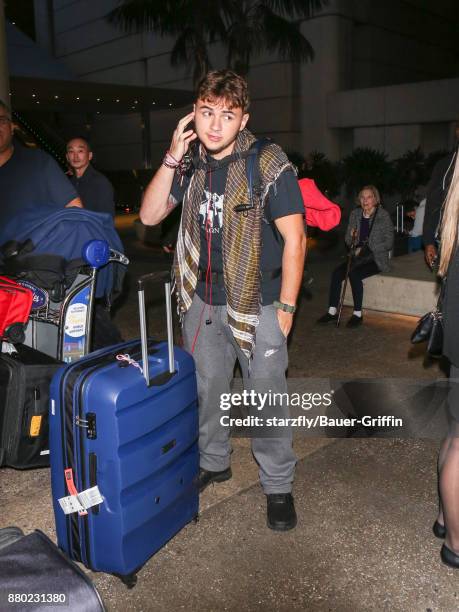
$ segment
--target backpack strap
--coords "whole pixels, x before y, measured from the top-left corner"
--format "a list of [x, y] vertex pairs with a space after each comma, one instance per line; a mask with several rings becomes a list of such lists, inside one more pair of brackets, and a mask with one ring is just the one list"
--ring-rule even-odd
[[272, 142], [270, 139], [265, 137], [257, 140], [252, 146], [249, 152], [246, 163], [246, 172], [249, 190], [249, 201], [253, 206], [253, 197], [261, 195], [262, 179], [260, 164], [261, 153], [266, 146]]
[[[262, 176], [260, 164], [260, 157], [263, 150], [268, 144], [272, 143], [271, 139], [265, 137], [257, 140], [252, 146], [248, 153], [249, 153], [246, 164], [246, 170], [249, 192], [249, 207], [253, 208], [255, 204], [254, 198], [260, 196], [262, 191]], [[283, 240], [274, 222], [263, 217], [264, 221], [270, 225], [274, 238], [277, 243], [283, 243]]]
[[234, 207], [234, 211], [246, 214], [248, 210], [255, 208], [255, 198], [261, 194], [262, 178], [260, 164], [259, 162], [262, 150], [266, 146], [272, 141], [267, 138], [262, 138], [255, 141], [246, 153], [246, 167], [245, 165], [248, 188], [248, 198], [249, 200], [247, 204], [240, 204]]

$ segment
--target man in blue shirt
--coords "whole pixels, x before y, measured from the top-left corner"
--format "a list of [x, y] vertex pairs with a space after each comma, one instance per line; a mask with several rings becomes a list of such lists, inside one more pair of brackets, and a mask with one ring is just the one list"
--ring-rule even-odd
[[44, 217], [66, 207], [83, 207], [81, 200], [68, 179], [53, 158], [42, 150], [23, 147], [13, 141], [14, 129], [10, 111], [6, 104], [0, 100], [0, 191], [1, 195], [0, 208], [0, 244], [15, 238], [16, 231], [30, 220], [38, 215]]

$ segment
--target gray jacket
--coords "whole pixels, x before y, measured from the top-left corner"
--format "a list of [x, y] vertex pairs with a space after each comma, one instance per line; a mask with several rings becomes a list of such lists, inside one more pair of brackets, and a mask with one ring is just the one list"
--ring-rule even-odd
[[[370, 226], [370, 235], [368, 245], [373, 253], [376, 264], [382, 272], [390, 271], [389, 254], [393, 247], [394, 237], [394, 226], [388, 213], [380, 204], [378, 209], [371, 219]], [[345, 238], [346, 245], [350, 246], [352, 239], [351, 237], [353, 229], [357, 229], [357, 236], [359, 235], [360, 229], [360, 223], [363, 213], [361, 207], [355, 209], [351, 212]], [[375, 224], [372, 229], [373, 223]]]

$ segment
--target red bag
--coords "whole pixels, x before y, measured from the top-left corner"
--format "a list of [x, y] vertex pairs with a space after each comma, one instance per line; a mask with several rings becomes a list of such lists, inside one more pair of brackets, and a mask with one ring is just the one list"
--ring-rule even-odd
[[326, 198], [316, 186], [314, 180], [305, 178], [298, 181], [304, 203], [306, 220], [308, 226], [318, 227], [324, 231], [329, 231], [339, 224], [341, 219], [341, 210], [339, 206]]
[[13, 343], [19, 343], [24, 341], [24, 329], [29, 317], [33, 300], [33, 295], [32, 291], [20, 285], [14, 281], [6, 277], [0, 276], [0, 340], [4, 340]]

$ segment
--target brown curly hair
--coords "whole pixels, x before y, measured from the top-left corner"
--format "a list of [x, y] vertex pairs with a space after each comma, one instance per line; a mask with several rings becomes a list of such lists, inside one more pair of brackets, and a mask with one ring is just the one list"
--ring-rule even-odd
[[207, 73], [200, 81], [197, 88], [197, 99], [214, 103], [219, 100], [224, 100], [227, 104], [229, 108], [241, 108], [244, 114], [247, 112], [250, 104], [247, 81], [242, 77], [231, 70], [214, 70]]

